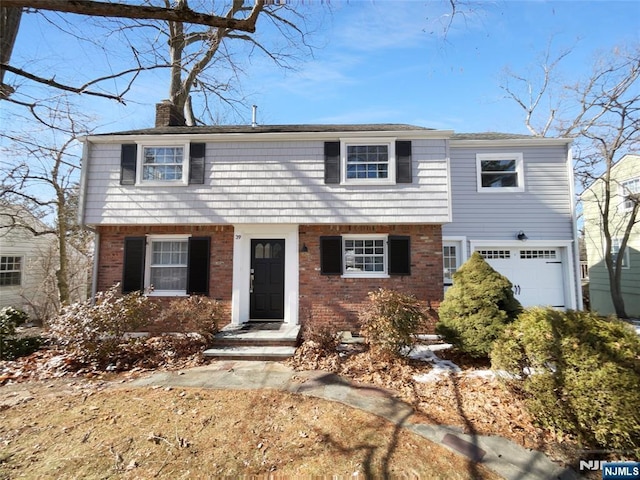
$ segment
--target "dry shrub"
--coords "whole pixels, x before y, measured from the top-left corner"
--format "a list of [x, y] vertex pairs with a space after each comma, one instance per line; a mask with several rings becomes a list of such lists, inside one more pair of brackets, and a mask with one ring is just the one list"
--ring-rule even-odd
[[224, 311], [223, 307], [221, 303], [203, 296], [191, 296], [189, 297], [172, 300], [167, 307], [162, 309], [155, 322], [160, 325], [171, 325], [178, 333], [197, 333], [209, 340], [218, 332], [218, 325], [223, 321]]
[[157, 307], [139, 292], [134, 292], [124, 295], [119, 294], [119, 283], [104, 292], [98, 292], [94, 303], [89, 300], [72, 304], [62, 308], [60, 314], [49, 322], [49, 331], [53, 340], [72, 354], [81, 362], [93, 362], [99, 365], [106, 365], [118, 357], [125, 333], [141, 330], [147, 326]]
[[371, 349], [385, 357], [400, 357], [415, 344], [418, 333], [425, 328], [427, 321], [427, 316], [421, 304], [414, 296], [387, 289], [381, 289], [369, 293], [370, 303], [358, 314], [362, 325], [361, 333], [365, 341]]
[[302, 335], [305, 342], [312, 342], [319, 349], [327, 353], [331, 353], [335, 352], [339, 342], [337, 331], [332, 327], [328, 325], [320, 325], [308, 324], [304, 327]]

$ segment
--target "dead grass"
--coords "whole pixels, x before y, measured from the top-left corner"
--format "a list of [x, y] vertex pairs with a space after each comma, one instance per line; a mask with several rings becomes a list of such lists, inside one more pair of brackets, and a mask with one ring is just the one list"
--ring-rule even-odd
[[465, 459], [420, 437], [395, 426], [380, 418], [337, 403], [270, 390], [248, 391], [217, 391], [194, 389], [128, 388], [104, 382], [72, 382], [63, 380], [6, 385], [0, 388], [0, 478], [210, 478], [229, 477], [288, 478], [318, 476], [381, 478], [395, 477], [446, 479], [480, 478], [495, 479], [500, 477], [474, 464], [472, 473]]

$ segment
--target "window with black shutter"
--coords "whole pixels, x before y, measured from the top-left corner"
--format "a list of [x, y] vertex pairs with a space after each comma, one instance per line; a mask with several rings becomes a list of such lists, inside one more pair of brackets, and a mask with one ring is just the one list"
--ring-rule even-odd
[[121, 160], [120, 183], [122, 185], [134, 185], [136, 181], [137, 153], [137, 144], [123, 144], [121, 147]]
[[342, 265], [343, 261], [342, 256], [342, 237], [338, 236], [324, 236], [320, 238], [320, 252], [321, 274], [326, 275], [338, 275], [342, 274]]
[[324, 147], [325, 158], [324, 167], [324, 180], [325, 184], [340, 184], [340, 142], [325, 142]]
[[396, 183], [412, 183], [412, 141], [396, 141], [395, 151], [396, 155]]
[[122, 284], [122, 293], [128, 293], [136, 291], [142, 291], [144, 288], [144, 272], [145, 250], [146, 242], [144, 237], [125, 237], [124, 242], [123, 277]]
[[205, 172], [205, 155], [206, 143], [190, 143], [190, 154], [189, 177], [189, 184], [204, 184]]
[[190, 237], [189, 242], [188, 261], [187, 294], [204, 295], [209, 295], [209, 277], [210, 255], [210, 237]]
[[411, 275], [410, 245], [410, 236], [389, 236], [388, 242], [389, 246], [389, 275]]

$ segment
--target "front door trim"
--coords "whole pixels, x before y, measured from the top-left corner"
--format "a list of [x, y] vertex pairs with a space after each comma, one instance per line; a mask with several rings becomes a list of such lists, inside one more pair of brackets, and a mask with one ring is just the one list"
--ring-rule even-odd
[[256, 239], [285, 239], [284, 317], [283, 323], [293, 325], [298, 325], [298, 299], [299, 291], [298, 284], [299, 274], [298, 269], [299, 265], [298, 256], [299, 247], [298, 236], [298, 225], [279, 225], [243, 224], [234, 226], [233, 273], [232, 312], [231, 323], [237, 325], [250, 321], [250, 296], [251, 240]]

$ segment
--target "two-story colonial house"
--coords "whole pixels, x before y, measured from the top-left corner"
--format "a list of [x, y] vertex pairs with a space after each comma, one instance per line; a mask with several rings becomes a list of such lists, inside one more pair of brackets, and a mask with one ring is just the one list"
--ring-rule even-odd
[[[456, 137], [453, 132], [406, 125], [165, 126], [160, 104], [156, 128], [85, 137], [80, 212], [82, 223], [96, 231], [94, 290], [103, 290], [120, 281], [124, 292], [144, 289], [148, 295], [163, 297], [206, 294], [228, 305], [232, 325], [255, 320], [281, 321], [289, 325], [329, 324], [339, 329], [357, 329], [357, 313], [373, 289], [390, 288], [413, 294], [427, 305], [439, 306], [448, 276], [476, 248], [499, 267], [515, 277], [520, 293], [530, 304], [541, 303], [566, 308], [578, 308], [569, 146], [566, 140]], [[526, 232], [528, 241], [517, 240], [518, 232]]]

